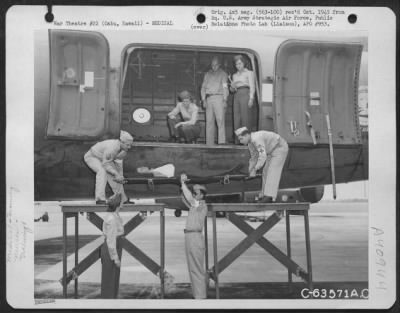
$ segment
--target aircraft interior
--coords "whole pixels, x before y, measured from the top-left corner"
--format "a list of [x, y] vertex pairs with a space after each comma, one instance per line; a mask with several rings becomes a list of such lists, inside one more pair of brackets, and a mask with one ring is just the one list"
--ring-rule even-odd
[[[201, 134], [196, 143], [205, 143], [205, 111], [201, 104], [201, 87], [205, 73], [210, 69], [211, 59], [215, 56], [219, 57], [222, 69], [230, 76], [236, 72], [233, 62], [233, 58], [238, 52], [214, 52], [210, 51], [166, 49], [158, 48], [134, 48], [127, 52], [126, 62], [123, 67], [121, 98], [122, 107], [121, 120], [121, 128], [135, 135], [135, 141], [158, 142], [169, 142], [169, 133], [167, 125], [167, 113], [173, 109], [178, 101], [178, 94], [185, 89], [191, 93], [199, 109], [199, 120], [201, 127]], [[227, 143], [234, 144], [233, 113], [233, 94], [229, 93], [225, 122]], [[258, 104], [256, 99], [252, 111], [254, 130], [257, 130]], [[253, 70], [251, 63], [247, 55], [242, 53], [248, 60], [248, 69]]]

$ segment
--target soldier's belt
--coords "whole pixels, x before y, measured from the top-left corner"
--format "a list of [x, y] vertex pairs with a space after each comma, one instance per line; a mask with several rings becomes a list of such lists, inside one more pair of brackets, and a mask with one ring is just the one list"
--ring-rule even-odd
[[208, 97], [215, 96], [223, 96], [223, 94], [206, 94], [206, 100]]

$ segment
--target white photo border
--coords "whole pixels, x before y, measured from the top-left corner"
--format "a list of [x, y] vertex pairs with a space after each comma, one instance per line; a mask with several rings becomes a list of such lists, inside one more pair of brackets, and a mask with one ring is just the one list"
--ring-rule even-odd
[[[7, 261], [6, 285], [8, 303], [15, 308], [35, 308], [39, 309], [56, 308], [116, 308], [135, 309], [210, 308], [258, 309], [276, 308], [283, 309], [313, 308], [368, 309], [381, 309], [390, 308], [396, 299], [396, 170], [396, 57], [396, 16], [390, 9], [382, 7], [340, 7], [348, 14], [353, 13], [358, 16], [357, 24], [349, 24], [345, 18], [332, 21], [328, 31], [341, 32], [364, 32], [368, 34], [369, 118], [369, 300], [363, 300], [222, 300], [195, 301], [191, 300], [94, 300], [56, 299], [54, 302], [35, 304], [34, 291], [33, 249], [34, 176], [33, 144], [34, 114], [34, 32], [41, 29], [58, 28], [44, 20], [44, 16], [47, 11], [46, 6], [12, 6], [6, 16], [6, 119], [7, 124], [6, 137], [6, 165], [7, 169], [6, 186], [7, 234], [11, 231], [22, 233], [27, 237], [22, 256]], [[203, 12], [207, 17], [215, 7], [112, 7], [68, 6], [53, 6], [53, 12], [57, 20], [107, 20], [126, 17], [139, 19], [143, 16], [154, 15], [154, 19], [165, 20], [175, 16], [173, 29], [191, 32], [208, 30], [192, 30], [191, 27], [198, 12]], [[72, 26], [67, 29], [95, 30], [110, 29], [105, 26], [96, 29], [82, 26]], [[14, 238], [7, 237], [7, 249]], [[160, 26], [157, 30], [163, 30], [165, 26]], [[294, 31], [289, 28], [285, 31]]]

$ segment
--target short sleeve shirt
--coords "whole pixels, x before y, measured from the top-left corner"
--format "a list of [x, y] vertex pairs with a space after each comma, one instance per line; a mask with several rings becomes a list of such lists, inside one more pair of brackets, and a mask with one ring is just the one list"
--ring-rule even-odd
[[179, 112], [180, 114], [181, 112], [182, 117], [185, 121], [193, 119], [193, 115], [195, 115], [197, 121], [198, 108], [194, 103], [190, 103], [189, 107], [187, 108], [184, 106], [182, 102], [177, 103], [177, 108]]

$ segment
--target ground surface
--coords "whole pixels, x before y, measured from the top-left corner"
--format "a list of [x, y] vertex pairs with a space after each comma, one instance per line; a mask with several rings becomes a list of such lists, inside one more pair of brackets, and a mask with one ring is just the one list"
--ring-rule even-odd
[[[368, 202], [323, 202], [311, 206], [310, 219], [313, 279], [316, 287], [341, 289], [346, 288], [361, 290], [368, 287], [368, 251], [367, 247], [368, 213]], [[254, 245], [242, 255], [220, 275], [221, 298], [262, 298], [266, 299], [281, 298], [301, 298], [300, 292], [306, 285], [295, 276], [292, 290], [287, 289], [287, 269], [258, 246]], [[40, 204], [36, 206], [35, 217], [45, 211], [49, 212], [50, 219], [48, 223], [39, 222], [35, 224], [35, 298], [62, 298], [62, 287], [58, 281], [62, 275], [62, 216], [57, 205]], [[185, 225], [185, 212], [181, 218], [174, 217], [172, 211], [168, 211], [166, 218], [166, 269], [174, 278], [174, 283], [167, 288], [165, 298], [184, 299], [191, 298], [191, 293], [184, 250], [184, 240], [183, 229]], [[159, 279], [128, 254], [124, 253], [122, 259], [120, 298], [130, 299], [135, 298], [157, 298], [159, 294]], [[159, 219], [158, 214], [152, 214], [126, 238], [130, 240], [158, 263], [160, 250]], [[217, 222], [218, 236], [218, 253], [219, 259], [228, 252], [246, 236], [225, 218], [219, 218]], [[79, 277], [79, 297], [84, 298], [99, 298], [101, 264], [99, 260]], [[79, 219], [80, 244], [79, 261], [103, 242], [100, 232], [81, 215]], [[304, 238], [303, 217], [291, 217], [292, 249], [292, 257], [301, 267], [306, 268], [306, 258]], [[286, 236], [285, 223], [281, 220], [265, 237], [286, 253]], [[69, 238], [68, 261], [68, 271], [73, 267], [73, 236]], [[211, 220], [209, 219], [209, 259], [212, 264]], [[68, 234], [73, 235], [73, 218], [68, 222]], [[210, 283], [209, 297], [215, 297], [214, 283]], [[261, 223], [248, 221], [254, 229]], [[122, 218], [126, 221], [133, 215], [125, 213]], [[69, 293], [72, 297], [73, 282], [69, 286]], [[257, 214], [249, 213], [252, 217]]]

